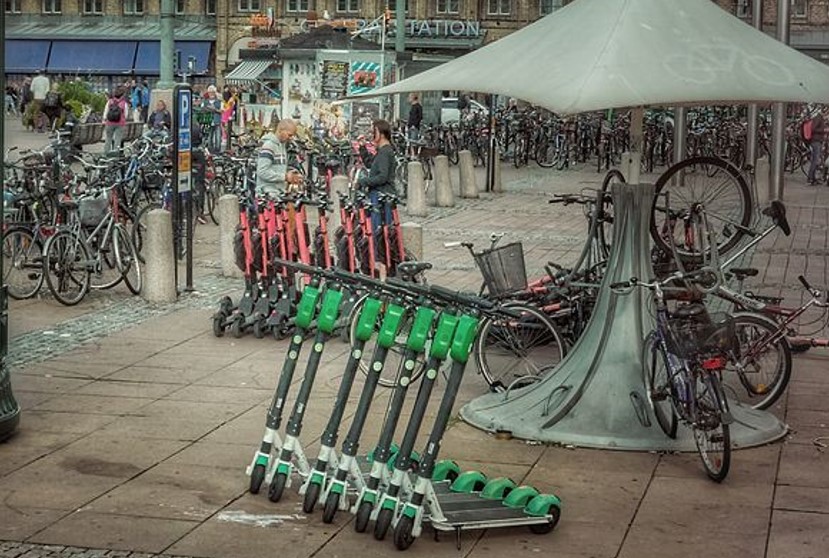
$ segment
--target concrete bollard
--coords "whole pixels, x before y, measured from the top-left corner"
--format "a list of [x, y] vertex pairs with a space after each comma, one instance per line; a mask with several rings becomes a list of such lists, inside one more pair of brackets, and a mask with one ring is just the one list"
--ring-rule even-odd
[[345, 195], [348, 191], [348, 177], [343, 175], [337, 175], [332, 177], [330, 189], [331, 201], [332, 202], [331, 207], [332, 212], [329, 217], [328, 228], [332, 238], [333, 234], [341, 224], [341, 218], [339, 209], [340, 191]]
[[422, 164], [418, 161], [413, 161], [408, 163], [408, 180], [407, 189], [406, 212], [409, 216], [424, 217], [429, 214], [426, 205], [426, 197], [423, 170]]
[[459, 154], [460, 184], [460, 196], [463, 198], [478, 198], [479, 196], [476, 180], [473, 158], [471, 152], [467, 150], [461, 150]]
[[764, 156], [757, 159], [756, 163], [755, 172], [756, 195], [757, 197], [756, 203], [763, 207], [767, 206], [769, 201], [775, 197], [773, 192], [771, 192], [770, 169], [770, 164], [768, 156]]
[[404, 247], [405, 250], [417, 260], [422, 261], [423, 259], [423, 226], [414, 222], [406, 222], [401, 224], [401, 229]]
[[494, 182], [492, 186], [492, 191], [495, 193], [503, 193], [504, 191], [502, 181], [501, 156], [500, 150], [496, 147], [493, 153], [494, 157]]
[[239, 200], [234, 194], [227, 194], [220, 197], [218, 202], [219, 218], [219, 250], [221, 263], [222, 275], [226, 277], [242, 277], [243, 273], [235, 264], [234, 242], [236, 231], [239, 224]]
[[439, 207], [452, 207], [455, 205], [454, 194], [452, 184], [448, 156], [441, 155], [435, 158], [435, 180], [432, 188], [435, 193], [435, 204]]
[[175, 280], [175, 265], [172, 223], [172, 217], [170, 212], [162, 209], [156, 209], [149, 212], [147, 216], [147, 228], [143, 248], [145, 260], [145, 278], [143, 282], [142, 297], [149, 302], [159, 303], [176, 301], [177, 295]]

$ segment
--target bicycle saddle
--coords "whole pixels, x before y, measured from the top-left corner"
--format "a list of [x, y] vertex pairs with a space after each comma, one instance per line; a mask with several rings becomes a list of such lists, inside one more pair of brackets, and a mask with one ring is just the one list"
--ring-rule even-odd
[[402, 278], [409, 279], [423, 272], [432, 268], [432, 264], [428, 262], [409, 261], [403, 262], [397, 265], [397, 272]]
[[726, 277], [730, 278], [732, 275], [738, 279], [738, 281], [742, 281], [749, 277], [753, 277], [759, 275], [759, 270], [755, 268], [732, 268], [726, 273]]
[[694, 318], [701, 315], [705, 314], [706, 309], [703, 303], [691, 303], [680, 306], [673, 312], [670, 315], [675, 318], [684, 319]]

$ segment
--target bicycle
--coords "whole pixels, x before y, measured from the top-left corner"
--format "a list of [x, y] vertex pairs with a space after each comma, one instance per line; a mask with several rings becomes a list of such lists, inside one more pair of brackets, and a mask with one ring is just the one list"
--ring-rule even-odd
[[658, 425], [669, 438], [676, 438], [678, 419], [692, 428], [696, 445], [707, 474], [714, 482], [722, 482], [729, 472], [731, 457], [730, 425], [733, 421], [721, 382], [721, 376], [727, 362], [738, 350], [734, 321], [727, 315], [709, 314], [701, 303], [685, 304], [671, 313], [668, 309], [664, 289], [669, 283], [680, 280], [687, 281], [711, 272], [710, 268], [689, 273], [676, 272], [664, 280], [647, 282], [632, 278], [627, 281], [610, 284], [610, 288], [619, 293], [637, 288], [645, 288], [653, 292], [656, 326], [646, 337], [643, 346], [643, 379], [648, 402]]

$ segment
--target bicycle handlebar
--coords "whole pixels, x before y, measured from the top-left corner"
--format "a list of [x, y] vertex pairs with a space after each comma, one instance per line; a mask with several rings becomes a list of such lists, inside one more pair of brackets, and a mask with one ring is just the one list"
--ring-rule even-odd
[[715, 278], [713, 285], [707, 287], [698, 283], [702, 292], [708, 294], [713, 292], [720, 286], [720, 277], [713, 268], [706, 266], [697, 270], [689, 272], [685, 272], [677, 271], [661, 281], [654, 279], [650, 282], [642, 281], [635, 277], [632, 277], [627, 281], [616, 282], [609, 285], [612, 290], [619, 290], [639, 286], [650, 289], [654, 289], [665, 285], [674, 281], [684, 280], [691, 281], [695, 279], [699, 279], [707, 275]]

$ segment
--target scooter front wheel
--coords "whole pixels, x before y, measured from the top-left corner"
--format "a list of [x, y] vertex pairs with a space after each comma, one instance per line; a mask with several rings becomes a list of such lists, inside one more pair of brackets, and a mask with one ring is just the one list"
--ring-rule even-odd
[[234, 338], [242, 338], [242, 324], [243, 318], [238, 318], [234, 319], [230, 327], [230, 332]]
[[406, 515], [401, 515], [394, 532], [394, 543], [396, 548], [402, 551], [408, 549], [414, 541], [414, 537], [412, 534], [414, 523], [412, 518]]
[[374, 529], [374, 538], [379, 541], [384, 540], [392, 521], [394, 513], [392, 509], [385, 508], [380, 510], [376, 519]]
[[251, 474], [250, 481], [249, 490], [251, 494], [258, 494], [265, 477], [266, 471], [266, 465], [258, 464], [254, 466]]
[[271, 502], [279, 502], [284, 492], [287, 482], [287, 475], [284, 473], [277, 473], [274, 477], [269, 490], [268, 497]]
[[323, 523], [329, 524], [333, 522], [339, 507], [340, 494], [334, 492], [330, 492], [326, 500], [323, 513]]
[[313, 513], [315, 507], [320, 495], [321, 489], [321, 485], [315, 482], [311, 482], [308, 486], [303, 501], [303, 512], [307, 514]]
[[224, 337], [225, 317], [223, 314], [219, 314], [214, 316], [212, 325], [213, 333], [215, 337]]
[[360, 505], [357, 512], [355, 522], [355, 531], [359, 533], [364, 533], [367, 529], [373, 509], [372, 503], [364, 500]]

